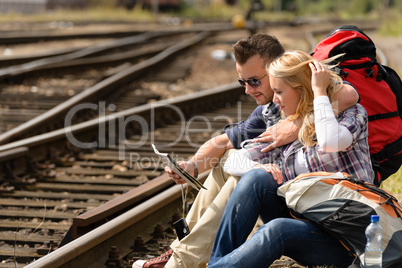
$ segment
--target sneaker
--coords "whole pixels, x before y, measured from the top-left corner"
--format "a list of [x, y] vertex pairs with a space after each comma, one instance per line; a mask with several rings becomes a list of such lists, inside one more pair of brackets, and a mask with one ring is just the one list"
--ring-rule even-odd
[[163, 268], [173, 254], [173, 250], [171, 248], [170, 250], [159, 256], [155, 258], [151, 259], [147, 261], [143, 260], [137, 260], [132, 266], [132, 268]]

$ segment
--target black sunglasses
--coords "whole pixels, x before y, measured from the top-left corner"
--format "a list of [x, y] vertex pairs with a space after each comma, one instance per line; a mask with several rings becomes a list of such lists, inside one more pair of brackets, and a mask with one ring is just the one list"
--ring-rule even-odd
[[251, 79], [243, 80], [245, 79], [238, 78], [238, 82], [239, 82], [241, 86], [245, 87], [246, 83], [253, 88], [257, 88], [261, 86], [261, 82], [260, 80], [264, 78], [264, 77], [268, 75], [266, 73], [265, 75], [258, 79], [255, 78]]

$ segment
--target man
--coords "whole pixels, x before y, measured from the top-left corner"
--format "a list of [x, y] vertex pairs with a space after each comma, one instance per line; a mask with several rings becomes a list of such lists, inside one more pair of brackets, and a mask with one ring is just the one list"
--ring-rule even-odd
[[[265, 151], [269, 150], [277, 146], [288, 144], [297, 138], [298, 128], [296, 124], [285, 121], [279, 121], [280, 115], [278, 106], [272, 103], [273, 94], [266, 71], [265, 66], [283, 53], [284, 49], [276, 38], [267, 34], [257, 33], [247, 38], [240, 40], [232, 47], [236, 61], [236, 69], [239, 75], [239, 83], [245, 87], [245, 92], [254, 98], [259, 106], [252, 113], [246, 121], [240, 123], [229, 129], [223, 134], [213, 138], [202, 145], [190, 161], [179, 163], [182, 167], [192, 174], [212, 169], [204, 184], [208, 190], [200, 190], [186, 218], [191, 233], [179, 241], [175, 240], [172, 244], [170, 250], [159, 257], [146, 261], [138, 261], [132, 265], [136, 268], [183, 267], [205, 267], [209, 260], [215, 236], [226, 204], [232, 192], [240, 178], [225, 173], [222, 168], [226, 157], [231, 153], [233, 148], [238, 149], [242, 141], [255, 138], [256, 141], [263, 142], [274, 141]], [[356, 103], [358, 96], [353, 87], [346, 86], [334, 97], [340, 102], [339, 109], [342, 111]], [[175, 182], [181, 184], [186, 182], [172, 172], [169, 168], [165, 168]], [[271, 127], [276, 123], [275, 127]]]

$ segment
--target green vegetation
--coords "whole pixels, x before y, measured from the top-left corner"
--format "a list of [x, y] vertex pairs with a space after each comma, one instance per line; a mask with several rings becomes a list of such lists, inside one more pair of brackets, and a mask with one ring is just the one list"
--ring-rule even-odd
[[384, 35], [398, 36], [402, 34], [402, 19], [400, 15], [402, 10], [398, 9], [400, 10], [388, 10], [384, 16], [386, 19], [383, 20], [380, 27], [379, 32]]
[[402, 202], [402, 167], [398, 172], [391, 176], [385, 181], [382, 183], [381, 188], [382, 188], [390, 192], [395, 195], [400, 203]]
[[152, 20], [152, 15], [149, 11], [145, 11], [137, 7], [133, 10], [129, 11], [121, 7], [120, 8], [112, 6], [108, 8], [104, 6], [96, 6], [83, 10], [74, 10], [60, 9], [37, 14], [23, 14], [11, 13], [0, 15], [0, 22], [10, 22], [14, 21], [23, 22], [36, 22], [59, 21], [61, 20], [77, 22], [82, 21], [129, 21], [145, 21]]

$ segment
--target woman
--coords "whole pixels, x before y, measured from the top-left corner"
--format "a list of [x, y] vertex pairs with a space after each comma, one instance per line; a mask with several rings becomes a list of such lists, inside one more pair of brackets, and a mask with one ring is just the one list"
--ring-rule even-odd
[[[342, 85], [341, 79], [321, 63], [315, 62], [309, 54], [301, 51], [291, 51], [285, 53], [269, 65], [268, 70], [271, 87], [274, 91], [274, 102], [278, 104], [287, 120], [303, 120], [297, 141], [277, 149], [276, 153], [280, 153], [280, 160], [273, 164], [254, 164], [252, 168], [258, 168], [243, 175], [228, 202], [216, 238], [208, 267], [267, 267], [282, 255], [286, 255], [306, 265], [332, 265], [340, 267], [348, 266], [352, 260], [347, 251], [336, 238], [329, 235], [310, 222], [290, 218], [284, 203], [276, 194], [277, 187], [284, 181], [294, 179], [297, 175], [308, 172], [321, 171], [335, 172], [340, 171], [345, 172], [359, 179], [372, 182], [373, 175], [367, 141], [367, 115], [365, 109], [358, 104], [346, 110], [335, 117], [331, 103], [332, 96]], [[264, 224], [250, 239], [246, 240], [260, 214]], [[268, 154], [258, 155], [253, 159], [275, 158]], [[251, 151], [255, 155], [256, 149]]]

